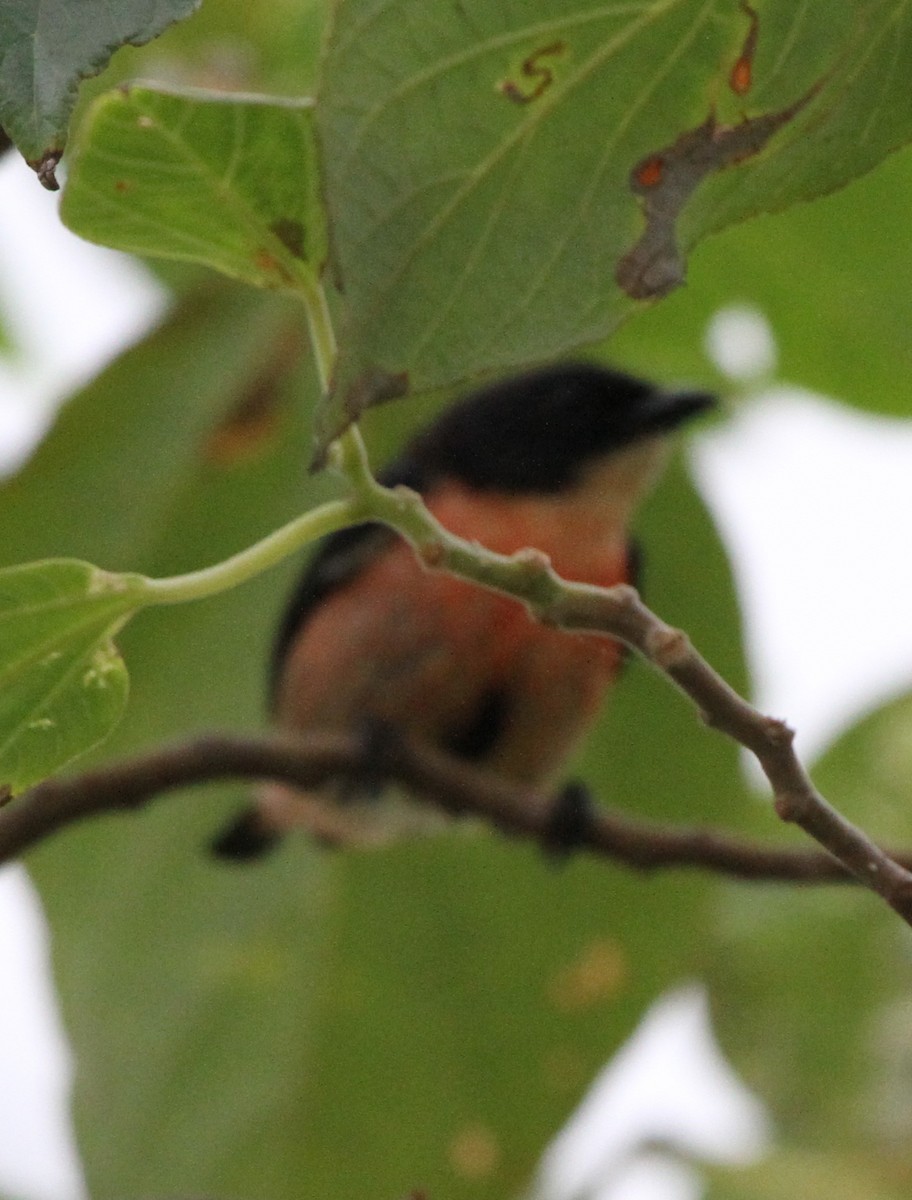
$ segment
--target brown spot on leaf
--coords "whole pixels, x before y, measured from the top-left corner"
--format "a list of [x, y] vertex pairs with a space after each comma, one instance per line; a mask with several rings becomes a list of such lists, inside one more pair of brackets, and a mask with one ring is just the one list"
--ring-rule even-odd
[[[688, 200], [706, 176], [739, 163], [759, 153], [778, 130], [792, 120], [812, 99], [821, 84], [815, 83], [804, 96], [785, 109], [751, 118], [746, 117], [735, 126], [721, 125], [712, 111], [702, 124], [681, 134], [672, 144], [648, 155], [635, 165], [630, 175], [630, 189], [641, 197], [645, 228], [635, 245], [619, 260], [615, 278], [620, 286], [633, 299], [649, 299], [664, 296], [682, 283], [685, 277], [685, 263], [677, 243], [676, 222]], [[661, 177], [652, 183], [650, 165], [657, 159], [661, 160]]]
[[253, 252], [252, 259], [254, 266], [260, 271], [266, 274], [275, 276], [277, 280], [284, 284], [293, 284], [293, 277], [281, 261], [268, 249], [261, 247]]
[[129, 181], [120, 179], [114, 182], [114, 190], [119, 194], [123, 194], [132, 190], [133, 184]]
[[0, 787], [0, 808], [6, 805], [13, 799], [13, 792], [12, 787], [8, 784], [2, 784]]
[[655, 187], [661, 182], [663, 173], [663, 159], [659, 156], [654, 156], [645, 160], [635, 168], [635, 175], [637, 184], [644, 189]]
[[500, 1158], [500, 1146], [492, 1130], [480, 1124], [474, 1123], [466, 1126], [459, 1132], [450, 1144], [448, 1155], [450, 1162], [457, 1174], [466, 1179], [480, 1180], [490, 1177], [498, 1165]]
[[729, 86], [734, 93], [740, 96], [746, 94], [752, 83], [752, 71], [759, 33], [759, 20], [757, 12], [746, 0], [742, 0], [741, 9], [748, 16], [750, 24], [740, 55], [731, 70], [729, 78]]
[[588, 945], [576, 960], [558, 971], [549, 984], [548, 996], [555, 1008], [566, 1013], [584, 1011], [603, 1001], [614, 999], [626, 983], [628, 975], [627, 957], [618, 942], [607, 939], [598, 939]]
[[286, 332], [275, 341], [272, 354], [258, 375], [250, 383], [226, 417], [209, 435], [202, 449], [204, 460], [220, 467], [230, 467], [254, 460], [269, 450], [279, 429], [281, 414], [282, 385], [300, 357], [304, 343], [298, 333]]
[[306, 258], [305, 247], [305, 233], [303, 225], [297, 220], [282, 218], [271, 225], [271, 230], [279, 240], [294, 257], [302, 260]]
[[554, 83], [554, 73], [552, 67], [542, 60], [565, 54], [568, 48], [565, 42], [558, 40], [538, 49], [526, 57], [521, 64], [518, 73], [521, 77], [521, 81], [510, 79], [503, 80], [497, 85], [498, 89], [504, 96], [518, 104], [527, 104], [539, 98]]

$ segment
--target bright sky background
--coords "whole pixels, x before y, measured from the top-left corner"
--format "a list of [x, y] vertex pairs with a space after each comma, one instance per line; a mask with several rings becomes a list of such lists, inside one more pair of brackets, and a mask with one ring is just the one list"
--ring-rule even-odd
[[[701, 436], [692, 450], [698, 479], [716, 517], [736, 568], [759, 707], [789, 720], [798, 730], [800, 752], [810, 758], [862, 710], [909, 686], [912, 674], [912, 556], [896, 553], [896, 526], [912, 508], [912, 427], [902, 422], [865, 417], [817, 397], [779, 387], [757, 394], [723, 428]], [[636, 1151], [647, 1140], [668, 1142], [710, 1158], [745, 1160], [760, 1152], [768, 1136], [765, 1116], [720, 1059], [711, 1038], [703, 993], [696, 984], [657, 1001], [635, 1036], [594, 1084], [574, 1120], [545, 1154], [539, 1181], [551, 1200], [698, 1200], [700, 1176], [665, 1153]], [[20, 460], [53, 413], [56, 402], [149, 324], [165, 303], [158, 287], [131, 261], [77, 241], [56, 220], [56, 200], [39, 188], [30, 172], [9, 156], [0, 171], [0, 305], [20, 348], [13, 359], [0, 362], [0, 471]], [[15, 866], [0, 873], [0, 1191], [29, 1200], [77, 1200], [85, 1193], [64, 1105], [71, 1069], [49, 982], [45, 930], [24, 871]], [[708, 349], [733, 377], [754, 382], [772, 373], [776, 349], [761, 317], [747, 309], [720, 314], [708, 335]], [[857, 622], [860, 599], [869, 615]]]

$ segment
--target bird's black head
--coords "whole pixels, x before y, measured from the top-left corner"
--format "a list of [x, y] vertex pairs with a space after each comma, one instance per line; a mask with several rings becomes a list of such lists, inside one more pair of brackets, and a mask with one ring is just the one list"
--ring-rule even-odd
[[453, 476], [476, 489], [536, 493], [557, 492], [573, 483], [589, 463], [642, 438], [668, 431], [714, 404], [711, 396], [700, 392], [663, 390], [622, 373], [585, 363], [564, 363], [500, 381], [476, 391], [451, 407], [408, 447], [403, 462], [415, 465], [425, 477]]

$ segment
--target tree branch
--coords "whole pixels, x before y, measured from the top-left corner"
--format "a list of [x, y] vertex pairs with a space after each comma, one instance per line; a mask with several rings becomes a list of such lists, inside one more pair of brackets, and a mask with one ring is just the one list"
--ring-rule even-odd
[[[270, 779], [304, 789], [318, 788], [332, 779], [376, 770], [375, 751], [354, 735], [325, 733], [306, 736], [207, 734], [72, 776], [45, 781], [0, 810], [0, 863], [10, 860], [58, 831], [86, 818], [138, 809], [164, 792], [185, 786], [229, 778]], [[713, 829], [676, 827], [634, 819], [597, 805], [580, 830], [579, 849], [640, 869], [694, 867], [741, 879], [812, 884], [852, 881], [845, 867], [826, 852], [769, 847]], [[533, 838], [545, 846], [552, 844], [556, 798], [525, 790], [433, 750], [394, 739], [382, 762], [384, 773], [454, 815], [474, 814], [510, 834]]]

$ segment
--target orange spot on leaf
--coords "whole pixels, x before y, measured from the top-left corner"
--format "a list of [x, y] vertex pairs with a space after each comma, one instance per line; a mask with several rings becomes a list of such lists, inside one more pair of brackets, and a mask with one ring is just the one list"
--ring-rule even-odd
[[734, 66], [731, 72], [729, 81], [731, 89], [738, 95], [744, 95], [749, 89], [751, 85], [752, 75], [752, 65], [750, 61], [742, 58]]
[[472, 1123], [459, 1132], [450, 1144], [449, 1151], [450, 1161], [457, 1174], [466, 1179], [481, 1180], [490, 1176], [495, 1170], [501, 1157], [499, 1143], [493, 1132], [485, 1126]]
[[255, 251], [252, 256], [254, 265], [259, 269], [264, 271], [271, 272], [276, 271], [278, 267], [278, 263], [274, 255], [267, 250], [262, 248]]
[[642, 188], [652, 188], [660, 183], [663, 175], [663, 161], [661, 156], [653, 156], [645, 160], [636, 167], [634, 173], [636, 181]]
[[587, 946], [576, 961], [562, 968], [551, 981], [549, 988], [549, 998], [557, 1009], [566, 1013], [584, 1011], [599, 1003], [615, 998], [627, 982], [628, 972], [627, 958], [623, 950], [616, 942], [606, 939], [599, 939]]
[[220, 467], [228, 468], [252, 461], [270, 450], [281, 427], [281, 409], [283, 385], [299, 360], [303, 347], [299, 334], [295, 331], [281, 334], [277, 339], [268, 360], [257, 375], [239, 396], [233, 408], [209, 434], [202, 447], [203, 460]]
[[279, 283], [288, 284], [293, 282], [293, 277], [280, 259], [266, 248], [260, 247], [254, 251], [251, 257], [254, 265], [258, 270], [269, 276], [274, 276]]
[[740, 96], [746, 94], [752, 83], [753, 60], [755, 56], [759, 33], [759, 20], [757, 12], [746, 0], [742, 0], [741, 9], [749, 17], [750, 25], [740, 55], [731, 70], [729, 78], [729, 86], [734, 93]]

